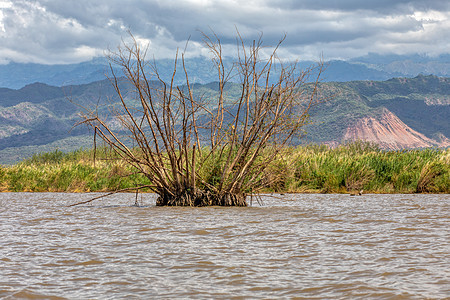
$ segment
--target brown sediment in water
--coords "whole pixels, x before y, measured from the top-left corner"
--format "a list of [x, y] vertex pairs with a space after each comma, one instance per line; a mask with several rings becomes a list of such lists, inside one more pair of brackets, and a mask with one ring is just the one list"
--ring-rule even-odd
[[447, 298], [446, 263], [443, 258], [449, 245], [447, 225], [449, 200], [446, 195], [363, 195], [359, 202], [347, 195], [297, 195], [287, 194], [282, 197], [263, 197], [264, 207], [246, 209], [209, 207], [195, 209], [155, 207], [156, 195], [143, 194], [140, 207], [133, 206], [134, 193], [117, 194], [98, 203], [80, 208], [68, 208], [66, 204], [85, 200], [94, 195], [43, 193], [1, 193], [0, 198], [2, 220], [0, 234], [1, 245], [0, 254], [1, 272], [0, 297], [5, 299], [17, 297], [47, 299], [59, 297], [73, 299], [128, 298], [151, 299], [203, 298], [207, 299], [238, 298], [256, 299], [261, 298], [330, 298], [334, 299], [373, 298], [443, 299]]

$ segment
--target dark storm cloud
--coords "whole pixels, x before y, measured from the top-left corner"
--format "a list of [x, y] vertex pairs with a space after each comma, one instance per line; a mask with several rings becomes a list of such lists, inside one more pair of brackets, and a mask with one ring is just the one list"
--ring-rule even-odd
[[30, 61], [51, 63], [81, 61], [101, 54], [105, 49], [118, 45], [128, 29], [143, 43], [149, 43], [149, 51], [157, 57], [172, 57], [176, 47], [183, 47], [187, 38], [191, 37], [190, 55], [203, 54], [200, 30], [208, 33], [210, 29], [214, 30], [231, 49], [235, 41], [236, 27], [245, 39], [253, 39], [263, 32], [265, 43], [274, 45], [285, 33], [287, 37], [282, 53], [288, 56], [316, 57], [322, 52], [328, 57], [349, 57], [363, 55], [369, 52], [390, 53], [406, 53], [415, 52], [435, 54], [448, 52], [450, 44], [448, 37], [450, 9], [449, 1], [430, 1], [385, 0], [363, 1], [357, 0], [272, 0], [244, 1], [232, 0], [95, 0], [0, 0], [0, 61]]

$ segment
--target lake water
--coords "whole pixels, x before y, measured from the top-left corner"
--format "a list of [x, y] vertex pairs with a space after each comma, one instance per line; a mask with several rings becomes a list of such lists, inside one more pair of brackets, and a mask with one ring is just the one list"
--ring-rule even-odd
[[346, 195], [289, 195], [274, 197], [263, 197], [264, 205], [244, 208], [200, 208], [156, 207], [154, 194], [141, 194], [135, 207], [135, 194], [121, 194], [80, 206], [70, 207], [66, 205], [89, 199], [99, 194], [30, 193], [2, 193], [0, 197], [0, 299], [76, 299], [217, 298], [229, 299], [266, 298], [327, 299], [417, 299], [450, 297], [450, 195], [365, 195], [353, 197]]

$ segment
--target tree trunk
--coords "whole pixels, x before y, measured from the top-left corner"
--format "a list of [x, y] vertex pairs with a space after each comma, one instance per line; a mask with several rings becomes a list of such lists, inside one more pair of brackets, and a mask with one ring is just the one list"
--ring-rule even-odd
[[157, 206], [236, 206], [243, 207], [247, 206], [246, 198], [246, 194], [219, 193], [215, 193], [210, 191], [204, 191], [196, 189], [185, 189], [176, 195], [172, 195], [166, 192], [159, 193], [156, 203]]

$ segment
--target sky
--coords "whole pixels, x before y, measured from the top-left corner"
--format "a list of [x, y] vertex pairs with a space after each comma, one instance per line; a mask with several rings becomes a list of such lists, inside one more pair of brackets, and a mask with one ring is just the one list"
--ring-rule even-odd
[[0, 0], [0, 64], [11, 62], [55, 64], [75, 63], [89, 60], [98, 56], [104, 56], [107, 49], [115, 49], [123, 40], [128, 41], [129, 30], [142, 45], [148, 45], [148, 53], [156, 58], [173, 58], [177, 48], [184, 49], [189, 38], [186, 56], [209, 55], [202, 42], [201, 32], [209, 34], [216, 33], [224, 46], [224, 55], [234, 55], [236, 48], [236, 28], [246, 41], [257, 39], [261, 33], [265, 45], [273, 46], [286, 34], [286, 39], [279, 51], [279, 56], [285, 59], [316, 60], [322, 55], [326, 59], [348, 59], [373, 53], [384, 54], [417, 54], [433, 56], [450, 53], [450, 1], [444, 0], [250, 0]]

